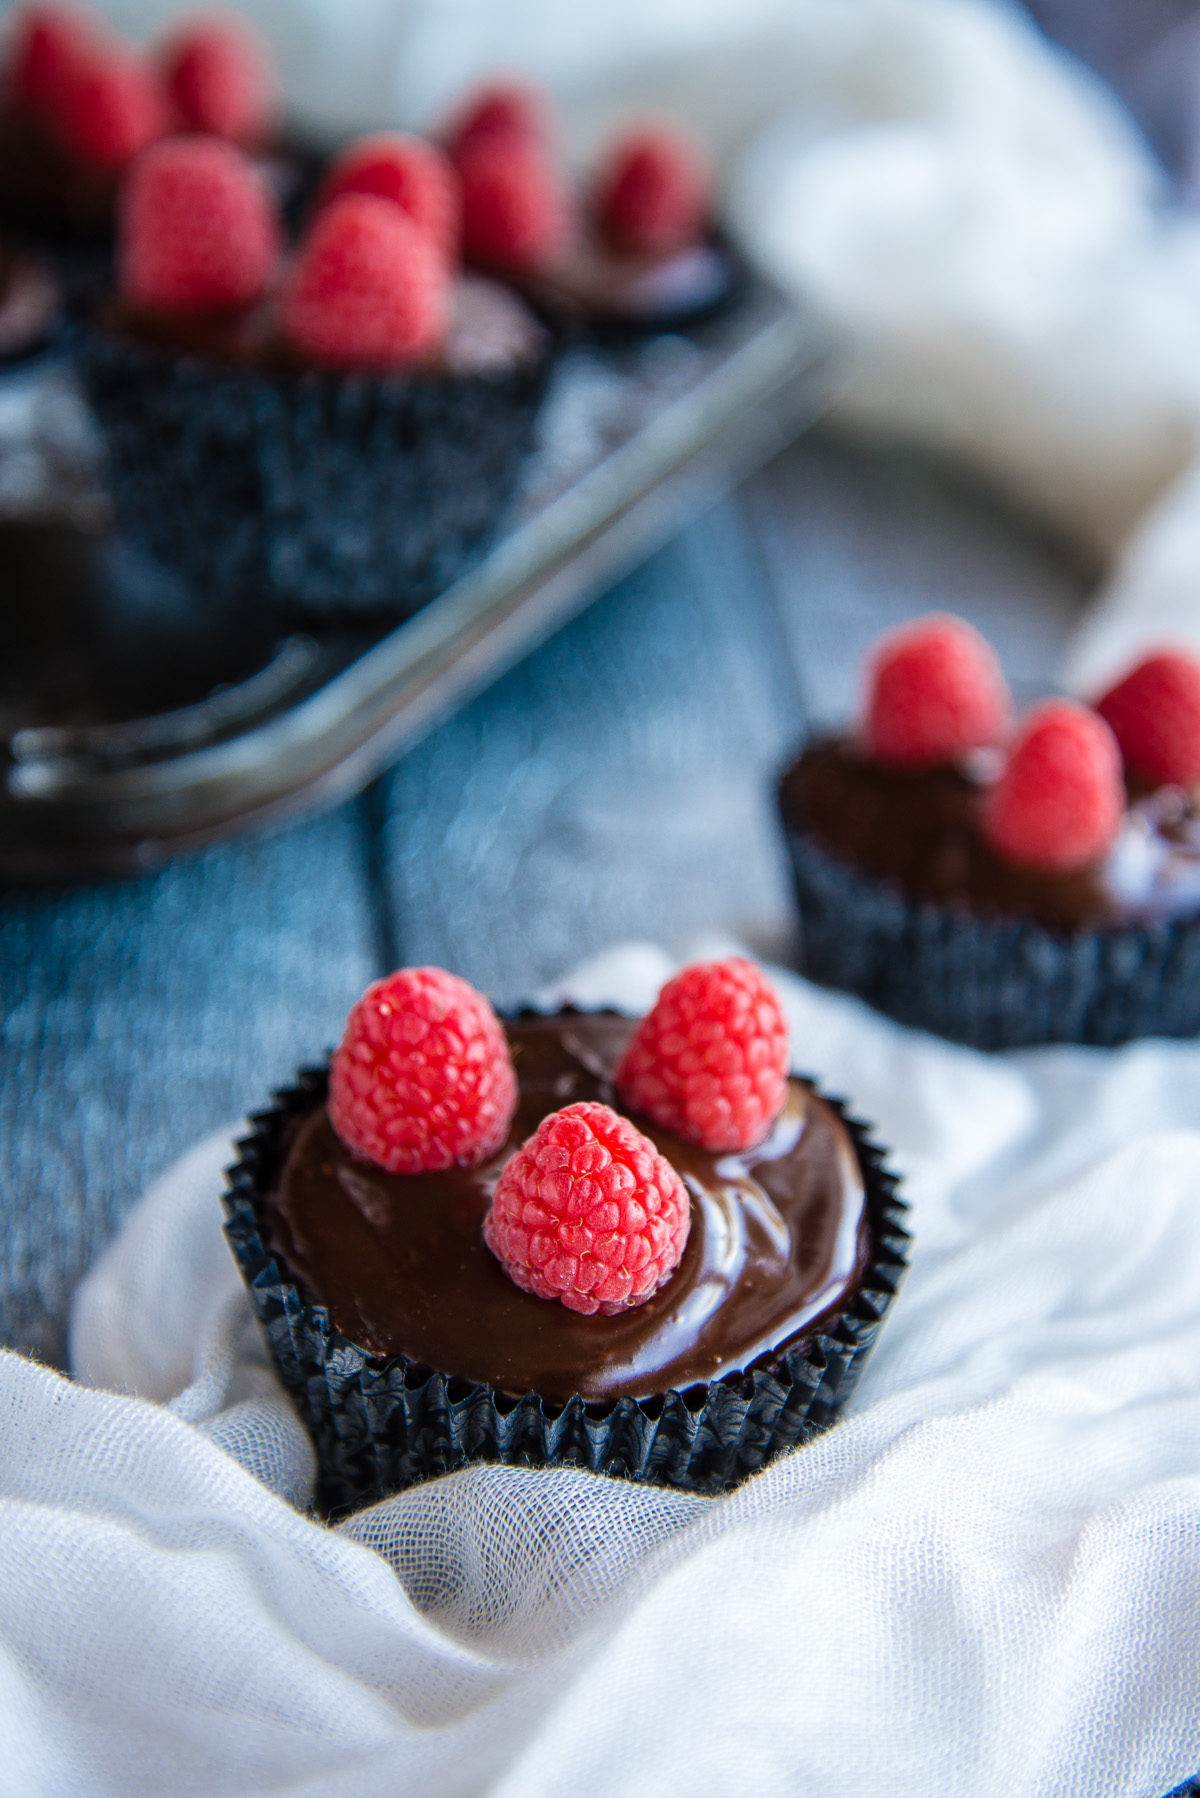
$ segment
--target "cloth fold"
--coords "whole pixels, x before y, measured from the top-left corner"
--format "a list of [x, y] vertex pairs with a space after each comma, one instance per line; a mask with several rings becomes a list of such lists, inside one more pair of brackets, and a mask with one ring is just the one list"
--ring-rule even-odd
[[[906, 1176], [915, 1236], [911, 1271], [844, 1423], [718, 1501], [565, 1471], [472, 1468], [388, 1500], [331, 1531], [301, 1515], [312, 1458], [264, 1357], [219, 1234], [217, 1190], [228, 1143], [211, 1138], [154, 1188], [78, 1293], [71, 1332], [77, 1385], [11, 1356], [0, 1359], [0, 1674], [9, 1726], [0, 1792], [386, 1794], [729, 1792], [842, 1796], [886, 1776], [889, 1791], [921, 1798], [1160, 1796], [1200, 1767], [1200, 1392], [1200, 1044], [1143, 1043], [1118, 1052], [1060, 1049], [988, 1058], [891, 1025], [852, 1001], [772, 970], [788, 1015], [795, 1061], [873, 1120]], [[541, 998], [645, 1007], [672, 963], [646, 945], [611, 951]]]

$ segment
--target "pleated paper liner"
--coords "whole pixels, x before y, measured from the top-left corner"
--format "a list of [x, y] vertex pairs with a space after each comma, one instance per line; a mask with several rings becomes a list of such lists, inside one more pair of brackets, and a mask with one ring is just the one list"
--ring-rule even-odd
[[505, 370], [473, 373], [344, 374], [314, 370], [291, 376], [228, 368], [95, 328], [79, 327], [74, 343], [82, 382], [106, 440], [108, 478], [119, 532], [185, 581], [196, 596], [216, 604], [271, 606], [303, 620], [346, 623], [406, 615], [445, 589], [483, 552], [515, 488], [553, 360], [553, 346]]
[[1200, 1033], [1200, 915], [1056, 933], [1029, 919], [981, 916], [956, 907], [910, 898], [899, 886], [855, 868], [784, 818], [801, 923], [801, 970], [817, 982], [855, 994], [898, 1021], [977, 1048], [993, 1050], [1063, 1042], [1109, 1046], [1148, 1036], [1190, 1037]]
[[855, 1289], [842, 1306], [818, 1319], [814, 1335], [791, 1351], [705, 1385], [605, 1405], [543, 1402], [535, 1392], [514, 1398], [490, 1386], [419, 1366], [400, 1356], [374, 1359], [334, 1329], [324, 1307], [309, 1303], [264, 1243], [260, 1225], [262, 1198], [276, 1176], [287, 1148], [289, 1122], [326, 1102], [328, 1069], [302, 1071], [298, 1084], [279, 1093], [273, 1108], [253, 1118], [224, 1194], [225, 1229], [279, 1372], [316, 1443], [320, 1472], [319, 1503], [334, 1516], [475, 1460], [533, 1466], [566, 1465], [716, 1495], [833, 1422], [853, 1388], [906, 1268], [906, 1208], [880, 1149], [837, 1100], [826, 1100], [847, 1125], [864, 1178], [868, 1258]]

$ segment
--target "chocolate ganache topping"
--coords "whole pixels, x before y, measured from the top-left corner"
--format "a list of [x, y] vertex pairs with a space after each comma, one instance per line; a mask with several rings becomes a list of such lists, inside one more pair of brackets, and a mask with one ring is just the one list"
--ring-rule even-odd
[[1130, 803], [1114, 846], [1102, 860], [1068, 872], [1043, 871], [1006, 860], [991, 849], [977, 827], [987, 783], [965, 767], [947, 766], [916, 770], [889, 766], [869, 756], [849, 738], [833, 737], [813, 741], [781, 779], [780, 802], [785, 822], [797, 832], [809, 832], [831, 851], [869, 874], [892, 880], [913, 897], [998, 916], [1031, 918], [1053, 929], [1071, 931], [1200, 909], [1200, 827], [1193, 797], [1180, 787], [1130, 791]]
[[790, 1079], [784, 1107], [765, 1143], [742, 1154], [713, 1155], [681, 1141], [639, 1117], [635, 1121], [679, 1171], [691, 1197], [693, 1222], [684, 1255], [674, 1274], [651, 1299], [614, 1317], [584, 1316], [519, 1290], [483, 1242], [482, 1226], [501, 1167], [547, 1114], [578, 1101], [600, 1101], [622, 1109], [611, 1087], [612, 1072], [635, 1024], [613, 1013], [566, 1013], [509, 1020], [506, 1025], [520, 1084], [520, 1100], [508, 1142], [480, 1167], [398, 1177], [351, 1155], [335, 1135], [324, 1107], [295, 1121], [278, 1176], [265, 1194], [263, 1219], [270, 1247], [342, 1334], [376, 1357], [402, 1354], [417, 1364], [510, 1391], [602, 1402], [684, 1388], [773, 1359], [812, 1336], [823, 1315], [839, 1305], [859, 1274], [867, 1253], [863, 1179], [849, 1134], [838, 1116], [805, 1082]]
[[[297, 375], [309, 365], [276, 335], [273, 305], [269, 301], [232, 313], [150, 313], [113, 299], [100, 311], [97, 322], [104, 331], [171, 352], [194, 355], [203, 360], [266, 375]], [[445, 338], [435, 355], [420, 364], [400, 368], [399, 373], [459, 376], [493, 376], [538, 362], [546, 354], [547, 334], [517, 295], [500, 283], [469, 274], [455, 280]]]

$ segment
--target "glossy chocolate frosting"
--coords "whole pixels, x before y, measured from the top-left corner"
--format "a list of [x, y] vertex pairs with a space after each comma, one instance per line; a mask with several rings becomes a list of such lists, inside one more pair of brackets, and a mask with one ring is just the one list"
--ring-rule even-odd
[[705, 240], [666, 255], [622, 254], [599, 242], [587, 238], [573, 245], [550, 266], [532, 273], [509, 276], [540, 312], [565, 324], [623, 325], [645, 329], [697, 318], [723, 303], [737, 286], [738, 270], [730, 254], [718, 245]]
[[1056, 930], [1077, 930], [1200, 909], [1200, 848], [1193, 801], [1179, 788], [1134, 795], [1114, 847], [1103, 859], [1068, 873], [1047, 873], [1017, 865], [993, 853], [978, 830], [987, 781], [962, 768], [900, 769], [880, 764], [848, 737], [814, 740], [783, 776], [779, 798], [785, 821], [863, 871], [895, 882], [912, 898], [959, 906], [981, 914], [1030, 918]]
[[481, 1227], [496, 1180], [507, 1158], [549, 1112], [583, 1099], [613, 1103], [611, 1073], [634, 1025], [614, 1013], [566, 1013], [507, 1022], [522, 1095], [509, 1138], [500, 1152], [480, 1168], [398, 1177], [351, 1156], [335, 1135], [323, 1107], [294, 1121], [279, 1175], [262, 1199], [266, 1240], [312, 1302], [327, 1306], [334, 1327], [373, 1356], [393, 1355], [514, 1394], [532, 1390], [557, 1401], [578, 1393], [589, 1401], [642, 1398], [768, 1363], [812, 1336], [823, 1315], [841, 1304], [868, 1253], [862, 1174], [848, 1133], [836, 1113], [802, 1081], [792, 1079], [783, 1111], [766, 1143], [743, 1155], [713, 1156], [635, 1119], [679, 1170], [692, 1197], [692, 1230], [679, 1268], [650, 1300], [615, 1317], [583, 1316], [519, 1290], [484, 1244]]
[[[150, 313], [114, 299], [101, 309], [97, 321], [101, 328], [130, 339], [216, 363], [272, 375], [297, 375], [309, 365], [275, 335], [275, 312], [270, 302], [233, 313]], [[463, 276], [454, 283], [446, 336], [436, 355], [418, 366], [402, 365], [395, 372], [466, 376], [495, 374], [537, 362], [546, 352], [547, 334], [516, 294], [501, 284], [478, 276]]]

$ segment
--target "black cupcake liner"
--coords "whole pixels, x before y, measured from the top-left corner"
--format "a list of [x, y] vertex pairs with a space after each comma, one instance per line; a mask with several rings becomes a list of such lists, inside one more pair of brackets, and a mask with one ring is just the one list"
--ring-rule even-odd
[[83, 386], [107, 441], [107, 472], [119, 531], [182, 578], [199, 601], [223, 605], [264, 605], [311, 620], [346, 622], [407, 615], [450, 585], [483, 550], [515, 488], [549, 372], [551, 350], [502, 372], [461, 375], [423, 372], [382, 376], [311, 371], [290, 377], [222, 367], [93, 328], [80, 328], [75, 348]]
[[601, 1405], [575, 1398], [555, 1405], [532, 1393], [514, 1399], [488, 1385], [430, 1370], [401, 1356], [374, 1359], [334, 1329], [324, 1307], [309, 1303], [264, 1245], [260, 1227], [260, 1202], [286, 1152], [290, 1121], [325, 1103], [329, 1070], [302, 1070], [298, 1084], [277, 1094], [275, 1107], [254, 1117], [223, 1196], [226, 1233], [281, 1377], [317, 1445], [320, 1506], [336, 1516], [475, 1460], [537, 1467], [562, 1465], [710, 1494], [718, 1494], [831, 1423], [853, 1389], [906, 1267], [906, 1209], [880, 1149], [839, 1101], [827, 1099], [851, 1135], [865, 1180], [868, 1260], [846, 1304], [820, 1321], [818, 1334], [794, 1351], [689, 1390]]
[[1113, 1046], [1146, 1036], [1189, 1037], [1200, 1033], [1200, 915], [1056, 933], [1029, 919], [980, 916], [955, 907], [909, 898], [900, 887], [857, 869], [837, 857], [784, 816], [801, 924], [800, 970], [819, 983], [855, 994], [895, 1020], [980, 1049], [995, 1050], [1061, 1043]]

